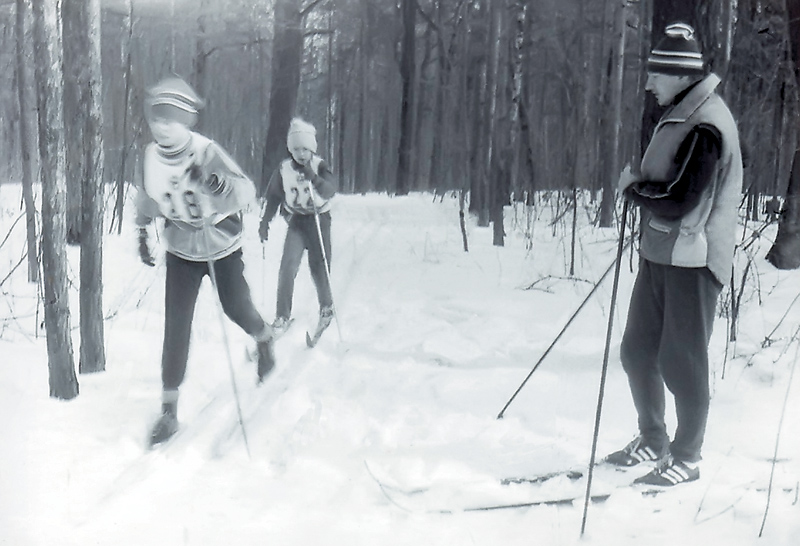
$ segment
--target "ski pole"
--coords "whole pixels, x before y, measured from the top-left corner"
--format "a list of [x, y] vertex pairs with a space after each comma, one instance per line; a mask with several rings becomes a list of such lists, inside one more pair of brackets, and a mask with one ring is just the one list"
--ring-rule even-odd
[[308, 183], [309, 194], [314, 211], [314, 215], [317, 233], [325, 267], [326, 278], [331, 295], [331, 304], [333, 311], [333, 317], [335, 321], [340, 342], [343, 341], [340, 325], [338, 318], [338, 314], [333, 297], [333, 290], [331, 281], [330, 266], [325, 248], [320, 221], [320, 215], [314, 199], [313, 187], [310, 179], [306, 183]]
[[266, 263], [265, 246], [263, 241], [261, 245], [262, 263], [262, 271], [261, 278], [262, 282], [261, 285], [261, 299], [262, 309], [266, 304]]
[[[244, 422], [231, 354], [230, 346], [225, 326], [224, 315], [224, 311], [220, 297], [215, 268], [215, 261], [209, 257], [207, 261], [212, 286], [216, 294], [216, 300], [218, 315], [223, 336], [223, 342], [225, 349], [233, 392], [236, 406], [238, 419], [241, 430], [246, 451], [249, 459], [251, 459], [251, 454], [248, 439]], [[210, 251], [207, 232], [205, 228], [203, 230], [203, 238], [207, 257], [210, 256]]]
[[523, 381], [507, 402], [498, 415], [496, 419], [502, 419], [506, 410], [522, 389], [536, 370], [542, 363], [572, 323], [594, 294], [599, 288], [602, 282], [616, 265], [618, 270], [620, 257], [618, 253], [618, 256], [608, 267], [576, 310], [568, 320], [561, 330], [536, 363]]
[[610, 348], [620, 272], [620, 267], [623, 251], [629, 200], [624, 199], [619, 240], [617, 249], [616, 264], [611, 299], [603, 360], [593, 436], [591, 452], [587, 476], [587, 482], [580, 536], [584, 534], [591, 491], [591, 487], [596, 455], [597, 442], [598, 438], [605, 384], [607, 375]]

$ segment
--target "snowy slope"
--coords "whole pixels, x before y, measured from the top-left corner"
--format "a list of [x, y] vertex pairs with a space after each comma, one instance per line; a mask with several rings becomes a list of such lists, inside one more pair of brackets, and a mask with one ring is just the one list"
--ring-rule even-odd
[[[205, 283], [198, 301], [189, 366], [180, 404], [181, 432], [173, 444], [149, 453], [144, 448], [146, 434], [159, 410], [164, 265], [149, 269], [139, 264], [131, 224], [121, 236], [109, 235], [105, 246], [104, 297], [107, 313], [107, 372], [79, 377], [81, 395], [70, 403], [49, 399], [44, 334], [36, 331], [36, 288], [28, 285], [20, 268], [3, 284], [0, 339], [0, 432], [0, 544], [226, 545], [231, 544], [330, 545], [573, 544], [579, 541], [583, 503], [581, 486], [560, 478], [542, 486], [501, 486], [498, 479], [587, 466], [589, 457], [611, 289], [609, 277], [500, 420], [496, 415], [613, 259], [617, 231], [591, 228], [582, 213], [576, 279], [567, 279], [568, 237], [565, 225], [549, 225], [553, 212], [547, 204], [536, 209], [533, 250], [527, 252], [521, 232], [525, 211], [507, 210], [507, 247], [491, 247], [491, 230], [469, 225], [470, 253], [462, 252], [455, 198], [434, 202], [431, 196], [338, 196], [333, 215], [333, 284], [339, 317], [312, 352], [305, 348], [304, 332], [316, 322], [316, 297], [304, 265], [296, 286], [294, 327], [278, 342], [278, 367], [265, 385], [255, 388], [255, 365], [244, 358], [249, 339], [227, 320], [222, 328], [213, 293]], [[800, 478], [800, 379], [795, 378], [785, 412], [763, 538], [759, 539], [780, 419], [798, 344], [788, 343], [800, 324], [800, 303], [793, 306], [765, 349], [762, 345], [798, 293], [800, 272], [778, 272], [762, 259], [769, 242], [763, 241], [755, 260], [761, 284], [747, 283], [738, 342], [725, 346], [726, 319], [719, 318], [712, 341], [713, 397], [700, 481], [651, 498], [625, 487], [589, 508], [584, 544], [702, 544], [800, 544], [798, 485]], [[636, 421], [617, 351], [633, 277], [627, 258], [622, 273], [598, 451], [601, 456], [633, 438]], [[271, 320], [283, 228], [277, 220], [263, 251], [250, 216], [245, 247], [246, 272], [256, 301]], [[573, 506], [560, 505], [485, 512], [441, 512], [453, 508], [577, 492], [582, 496]], [[0, 235], [7, 233], [18, 214], [19, 187], [0, 186]], [[0, 279], [20, 259], [25, 235], [20, 222], [0, 250]], [[228, 362], [234, 370], [245, 421], [249, 456], [236, 415]], [[78, 253], [70, 248], [72, 278], [77, 279]], [[73, 325], [77, 325], [77, 298], [73, 292]], [[598, 491], [607, 486], [598, 474]]]

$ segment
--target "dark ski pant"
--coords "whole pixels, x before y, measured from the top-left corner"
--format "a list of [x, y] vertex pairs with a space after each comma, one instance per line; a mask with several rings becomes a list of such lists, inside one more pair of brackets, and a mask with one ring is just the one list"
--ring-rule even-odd
[[674, 396], [678, 426], [669, 449], [674, 459], [690, 462], [699, 461], [706, 425], [709, 405], [708, 348], [721, 285], [707, 268], [684, 268], [653, 263], [642, 259], [632, 294], [626, 326], [621, 346], [621, 361], [628, 378], [634, 404], [637, 410], [639, 430], [646, 444], [656, 450], [665, 450], [669, 441], [665, 424], [665, 385]]
[[[203, 277], [209, 274], [209, 262], [196, 262], [183, 259], [171, 253], [166, 254], [165, 325], [162, 358], [162, 383], [165, 390], [177, 389], [183, 381], [186, 370], [192, 322], [198, 293]], [[251, 300], [250, 290], [243, 273], [244, 267], [241, 248], [230, 255], [213, 262], [219, 297], [224, 313], [252, 337], [264, 331], [265, 322]]]
[[276, 317], [291, 318], [294, 285], [304, 252], [308, 249], [308, 262], [312, 279], [315, 285], [320, 308], [332, 306], [332, 295], [325, 267], [330, 267], [331, 255], [331, 216], [328, 212], [319, 214], [320, 228], [325, 252], [328, 262], [326, 266], [320, 245], [315, 218], [314, 214], [306, 215], [294, 214], [290, 219], [283, 249], [283, 253], [280, 265], [277, 294]]

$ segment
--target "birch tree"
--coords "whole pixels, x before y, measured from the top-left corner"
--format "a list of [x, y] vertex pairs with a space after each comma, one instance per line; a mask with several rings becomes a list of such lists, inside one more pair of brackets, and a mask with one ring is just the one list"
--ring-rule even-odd
[[63, 137], [64, 128], [63, 107], [61, 20], [60, 2], [56, 0], [32, 0], [33, 14], [34, 58], [38, 115], [39, 148], [42, 183], [42, 246], [45, 324], [47, 340], [50, 396], [62, 399], [71, 399], [78, 395], [78, 384], [74, 366], [72, 344], [70, 333], [70, 314], [68, 300], [65, 235], [66, 229], [65, 207], [66, 203], [64, 170], [65, 152]]
[[79, 367], [81, 374], [105, 370], [104, 323], [102, 304], [103, 286], [102, 281], [103, 189], [103, 170], [104, 162], [102, 128], [102, 88], [100, 36], [100, 0], [62, 0], [65, 34], [64, 38], [65, 74], [72, 76], [64, 79], [74, 87], [64, 107], [70, 106], [67, 144], [70, 170], [74, 179], [71, 191], [79, 187], [80, 211], [79, 239], [80, 243], [80, 329], [81, 337]]

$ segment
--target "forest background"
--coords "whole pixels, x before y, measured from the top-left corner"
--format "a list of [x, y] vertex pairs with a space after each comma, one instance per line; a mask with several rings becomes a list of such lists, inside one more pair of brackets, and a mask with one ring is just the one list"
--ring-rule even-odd
[[[598, 226], [609, 227], [615, 221], [617, 175], [625, 163], [636, 163], [661, 111], [644, 90], [644, 62], [653, 42], [669, 22], [684, 20], [696, 28], [711, 70], [723, 77], [721, 91], [739, 123], [747, 163], [743, 206], [750, 221], [782, 222], [770, 260], [779, 268], [800, 266], [799, 176], [794, 174], [798, 121], [797, 50], [800, 33], [800, 3], [795, 0], [371, 0], [0, 0], [0, 164], [8, 167], [1, 181], [23, 181], [28, 248], [18, 267], [27, 261], [30, 281], [38, 281], [40, 268], [51, 372], [51, 395], [63, 398], [77, 396], [69, 328], [63, 242], [81, 245], [80, 372], [104, 370], [102, 318], [102, 232], [122, 229], [123, 202], [134, 181], [138, 154], [149, 138], [141, 107], [146, 88], [161, 78], [176, 72], [208, 99], [198, 129], [226, 147], [262, 188], [284, 153], [289, 117], [299, 114], [318, 126], [321, 151], [338, 175], [340, 193], [458, 192], [464, 208], [477, 216], [479, 225], [492, 226], [494, 245], [503, 245], [503, 210], [512, 202], [533, 205], [539, 194], [557, 195], [566, 217], [578, 214], [578, 194], [589, 194], [589, 205], [580, 205]], [[41, 183], [41, 208], [37, 208], [34, 189]], [[102, 222], [108, 210], [114, 210], [110, 226]]]

